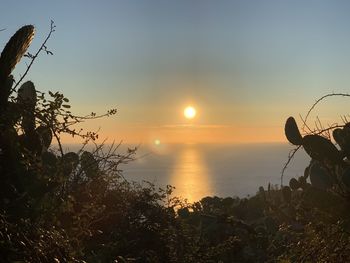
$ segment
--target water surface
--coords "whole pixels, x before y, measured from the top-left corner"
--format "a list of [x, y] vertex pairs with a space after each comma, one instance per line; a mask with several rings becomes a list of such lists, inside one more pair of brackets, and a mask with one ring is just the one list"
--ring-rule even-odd
[[[287, 159], [288, 154], [292, 147], [286, 144], [271, 143], [267, 144], [204, 145], [177, 145], [141, 146], [138, 152], [139, 158], [135, 161], [123, 166], [124, 176], [129, 180], [141, 182], [144, 180], [154, 183], [159, 186], [164, 186], [168, 184], [176, 187], [175, 194], [179, 195], [191, 201], [196, 201], [205, 196], [212, 195], [216, 195], [221, 197], [232, 196], [236, 196], [243, 197], [255, 194], [260, 186], [267, 187], [268, 183], [276, 184], [280, 184], [280, 177], [282, 168]], [[309, 157], [301, 150], [296, 155], [285, 174], [285, 184], [288, 184], [289, 179], [294, 176], [299, 176], [303, 174], [305, 168], [309, 161]]]

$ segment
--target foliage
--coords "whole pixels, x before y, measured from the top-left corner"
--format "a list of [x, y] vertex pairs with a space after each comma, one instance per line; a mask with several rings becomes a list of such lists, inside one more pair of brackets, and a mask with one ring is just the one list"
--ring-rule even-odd
[[350, 157], [350, 123], [343, 117], [344, 124], [334, 124], [324, 129], [319, 119], [314, 130], [306, 122], [311, 112], [319, 102], [331, 96], [350, 96], [346, 94], [329, 94], [320, 98], [310, 109], [303, 121], [302, 130], [306, 133], [302, 136], [293, 117], [288, 118], [285, 125], [285, 134], [290, 143], [297, 146], [290, 155], [285, 168], [298, 150], [302, 147], [311, 158], [309, 166], [305, 168], [305, 175], [290, 180], [289, 185], [282, 188], [282, 192], [285, 202], [285, 206], [274, 206], [273, 213], [275, 218], [279, 218], [280, 228], [278, 232], [280, 238], [271, 240], [271, 245], [279, 249], [273, 249], [274, 253], [279, 250], [282, 252], [278, 256], [290, 262], [346, 262], [350, 260], [350, 253], [348, 245], [350, 235], [348, 228], [350, 216], [348, 210], [350, 191], [349, 185]]
[[[0, 57], [0, 262], [194, 262], [350, 262], [349, 232], [350, 222], [348, 210], [350, 179], [349, 159], [350, 147], [350, 125], [346, 123], [310, 132], [302, 135], [294, 119], [290, 116], [285, 125], [286, 138], [296, 147], [289, 160], [302, 146], [312, 159], [303, 176], [291, 179], [289, 186], [268, 186], [266, 191], [262, 186], [254, 197], [246, 198], [233, 198], [205, 197], [197, 203], [189, 204], [180, 198], [172, 196], [173, 187], [157, 188], [152, 184], [145, 182], [141, 184], [125, 181], [119, 166], [133, 160], [137, 148], [129, 149], [123, 154], [118, 153], [120, 144], [108, 146], [94, 143], [99, 134], [76, 129], [76, 125], [86, 120], [114, 115], [117, 111], [113, 109], [102, 115], [75, 116], [70, 110], [69, 100], [58, 92], [43, 93], [37, 90], [32, 81], [21, 83], [41, 51], [52, 55], [45, 45], [56, 27], [51, 23], [50, 32], [35, 55], [26, 52], [34, 35], [34, 26], [24, 26], [9, 40]], [[61, 137], [64, 133], [82, 138], [84, 142], [79, 152], [65, 152], [61, 144]], [[11, 72], [23, 55], [31, 60], [25, 73], [15, 85]], [[94, 146], [92, 151], [85, 150], [88, 143]], [[337, 145], [331, 143], [330, 130]], [[54, 141], [59, 145], [57, 150], [53, 145]]]

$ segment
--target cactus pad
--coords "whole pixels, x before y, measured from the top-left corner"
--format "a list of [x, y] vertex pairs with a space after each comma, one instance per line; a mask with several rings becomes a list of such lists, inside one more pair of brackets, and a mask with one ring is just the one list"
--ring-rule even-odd
[[293, 117], [289, 117], [286, 122], [285, 125], [285, 134], [288, 141], [294, 145], [301, 145], [302, 143], [302, 137], [299, 130], [295, 120]]
[[307, 135], [302, 139], [303, 144], [302, 144], [305, 150], [310, 157], [321, 162], [328, 161], [335, 164], [343, 162], [342, 161], [342, 156], [341, 154], [331, 141], [319, 135]]
[[29, 46], [34, 36], [35, 32], [34, 26], [30, 25], [26, 25], [19, 29], [11, 38], [6, 45], [1, 54], [0, 59], [0, 76], [5, 77], [9, 76], [12, 71], [21, 58], [25, 53]]
[[326, 190], [332, 187], [332, 182], [331, 177], [327, 170], [317, 161], [313, 161], [310, 167], [310, 179], [312, 186], [322, 190]]
[[297, 179], [293, 178], [292, 178], [289, 183], [289, 185], [292, 190], [296, 190], [299, 189], [301, 184], [300, 183]]
[[18, 102], [27, 106], [35, 106], [37, 98], [35, 87], [33, 83], [34, 82], [28, 81], [24, 83], [23, 83], [19, 89], [18, 92], [18, 96], [17, 98]]

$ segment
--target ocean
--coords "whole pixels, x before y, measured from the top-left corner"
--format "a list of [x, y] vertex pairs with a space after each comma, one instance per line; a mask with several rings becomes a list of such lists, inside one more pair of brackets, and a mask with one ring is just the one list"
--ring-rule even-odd
[[[291, 145], [280, 143], [262, 143], [258, 144], [211, 144], [141, 145], [138, 148], [135, 160], [120, 167], [126, 180], [142, 183], [145, 181], [150, 182], [161, 188], [171, 185], [175, 187], [174, 195], [184, 197], [190, 202], [197, 201], [206, 196], [233, 197], [247, 197], [255, 194], [262, 185], [266, 190], [269, 183], [273, 185], [280, 185], [281, 171], [288, 158], [289, 151], [293, 149]], [[289, 165], [284, 177], [284, 185], [288, 185], [290, 178], [302, 175], [310, 160], [302, 148], [300, 149]], [[66, 145], [64, 150], [73, 151], [79, 149], [79, 145]], [[121, 145], [120, 150], [121, 155], [128, 147], [132, 148], [138, 145]]]
[[[288, 152], [293, 149], [292, 145], [277, 143], [268, 143], [266, 144], [245, 144], [215, 145], [211, 144], [205, 145], [196, 144], [190, 145], [157, 145], [151, 146], [141, 145], [138, 151], [136, 160], [128, 164], [121, 167], [123, 171], [124, 177], [128, 180], [139, 182], [147, 181], [153, 183], [157, 186], [164, 187], [169, 184], [175, 187], [174, 194], [187, 199], [191, 202], [197, 201], [206, 196], [233, 197], [247, 197], [255, 194], [258, 190], [259, 186], [263, 186], [266, 190], [269, 183], [274, 184], [280, 184], [281, 171], [288, 158]], [[303, 175], [305, 167], [308, 165], [310, 159], [306, 154], [302, 148], [296, 154], [285, 173], [284, 180], [284, 185], [288, 184], [290, 178], [297, 176]]]

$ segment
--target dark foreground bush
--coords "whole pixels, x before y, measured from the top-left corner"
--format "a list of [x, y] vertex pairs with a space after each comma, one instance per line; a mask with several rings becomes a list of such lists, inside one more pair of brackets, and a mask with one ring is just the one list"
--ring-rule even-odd
[[[133, 159], [136, 149], [129, 149], [123, 154], [117, 153], [119, 145], [113, 145], [108, 149], [103, 145], [96, 145], [92, 152], [82, 149], [91, 141], [93, 145], [98, 135], [94, 133], [78, 131], [73, 126], [87, 119], [102, 117], [93, 114], [81, 117], [71, 114], [68, 99], [58, 92], [46, 94], [39, 92], [31, 80], [20, 84], [27, 72], [15, 85], [11, 72], [24, 54], [31, 60], [28, 69], [41, 51], [52, 54], [46, 47], [46, 43], [55, 28], [52, 22], [50, 33], [36, 54], [26, 53], [34, 34], [34, 27], [29, 25], [18, 30], [6, 45], [0, 57], [0, 171], [1, 181], [0, 190], [1, 240], [0, 245], [2, 262], [20, 261], [29, 262], [78, 262], [84, 260], [90, 262], [110, 262], [114, 260], [144, 262], [209, 262], [213, 260], [230, 260], [251, 261], [257, 255], [255, 235], [247, 225], [242, 223], [240, 233], [235, 226], [236, 221], [225, 216], [208, 198], [194, 206], [185, 205], [181, 200], [171, 197], [172, 188], [158, 189], [152, 184], [141, 185], [127, 182], [122, 176], [119, 166]], [[81, 150], [77, 152], [64, 152], [60, 138], [65, 133], [83, 138], [85, 142]], [[229, 209], [233, 201], [228, 199], [223, 202], [222, 209]], [[101, 116], [108, 116], [114, 114], [114, 109]], [[55, 139], [58, 148], [51, 146]], [[247, 212], [243, 208], [241, 218]]]
[[[146, 182], [140, 184], [128, 182], [123, 177], [119, 166], [133, 160], [136, 149], [129, 149], [121, 155], [118, 144], [108, 147], [93, 143], [99, 134], [77, 130], [74, 125], [88, 119], [113, 115], [117, 110], [112, 110], [101, 116], [95, 114], [79, 117], [71, 113], [68, 99], [58, 92], [47, 95], [39, 92], [31, 81], [20, 84], [26, 74], [15, 84], [11, 73], [16, 64], [25, 53], [31, 61], [27, 70], [41, 51], [52, 54], [46, 47], [46, 43], [54, 29], [53, 23], [48, 37], [35, 55], [26, 52], [34, 35], [34, 27], [24, 26], [12, 37], [5, 47], [0, 58], [0, 262], [181, 262], [185, 263], [214, 262], [350, 262], [348, 197], [347, 193], [348, 155], [346, 143], [342, 141], [342, 151], [338, 154], [330, 144], [322, 138], [306, 139], [300, 135], [297, 125], [290, 119], [286, 124], [287, 137], [294, 145], [303, 145], [314, 160], [305, 176], [291, 181], [290, 186], [279, 189], [269, 186], [266, 192], [262, 187], [257, 194], [249, 199], [206, 197], [191, 205], [171, 195], [173, 188], [168, 185], [164, 190]], [[84, 144], [79, 152], [65, 152], [61, 144], [61, 136], [65, 133], [84, 139]], [[83, 148], [89, 143], [95, 146], [91, 152]]]

